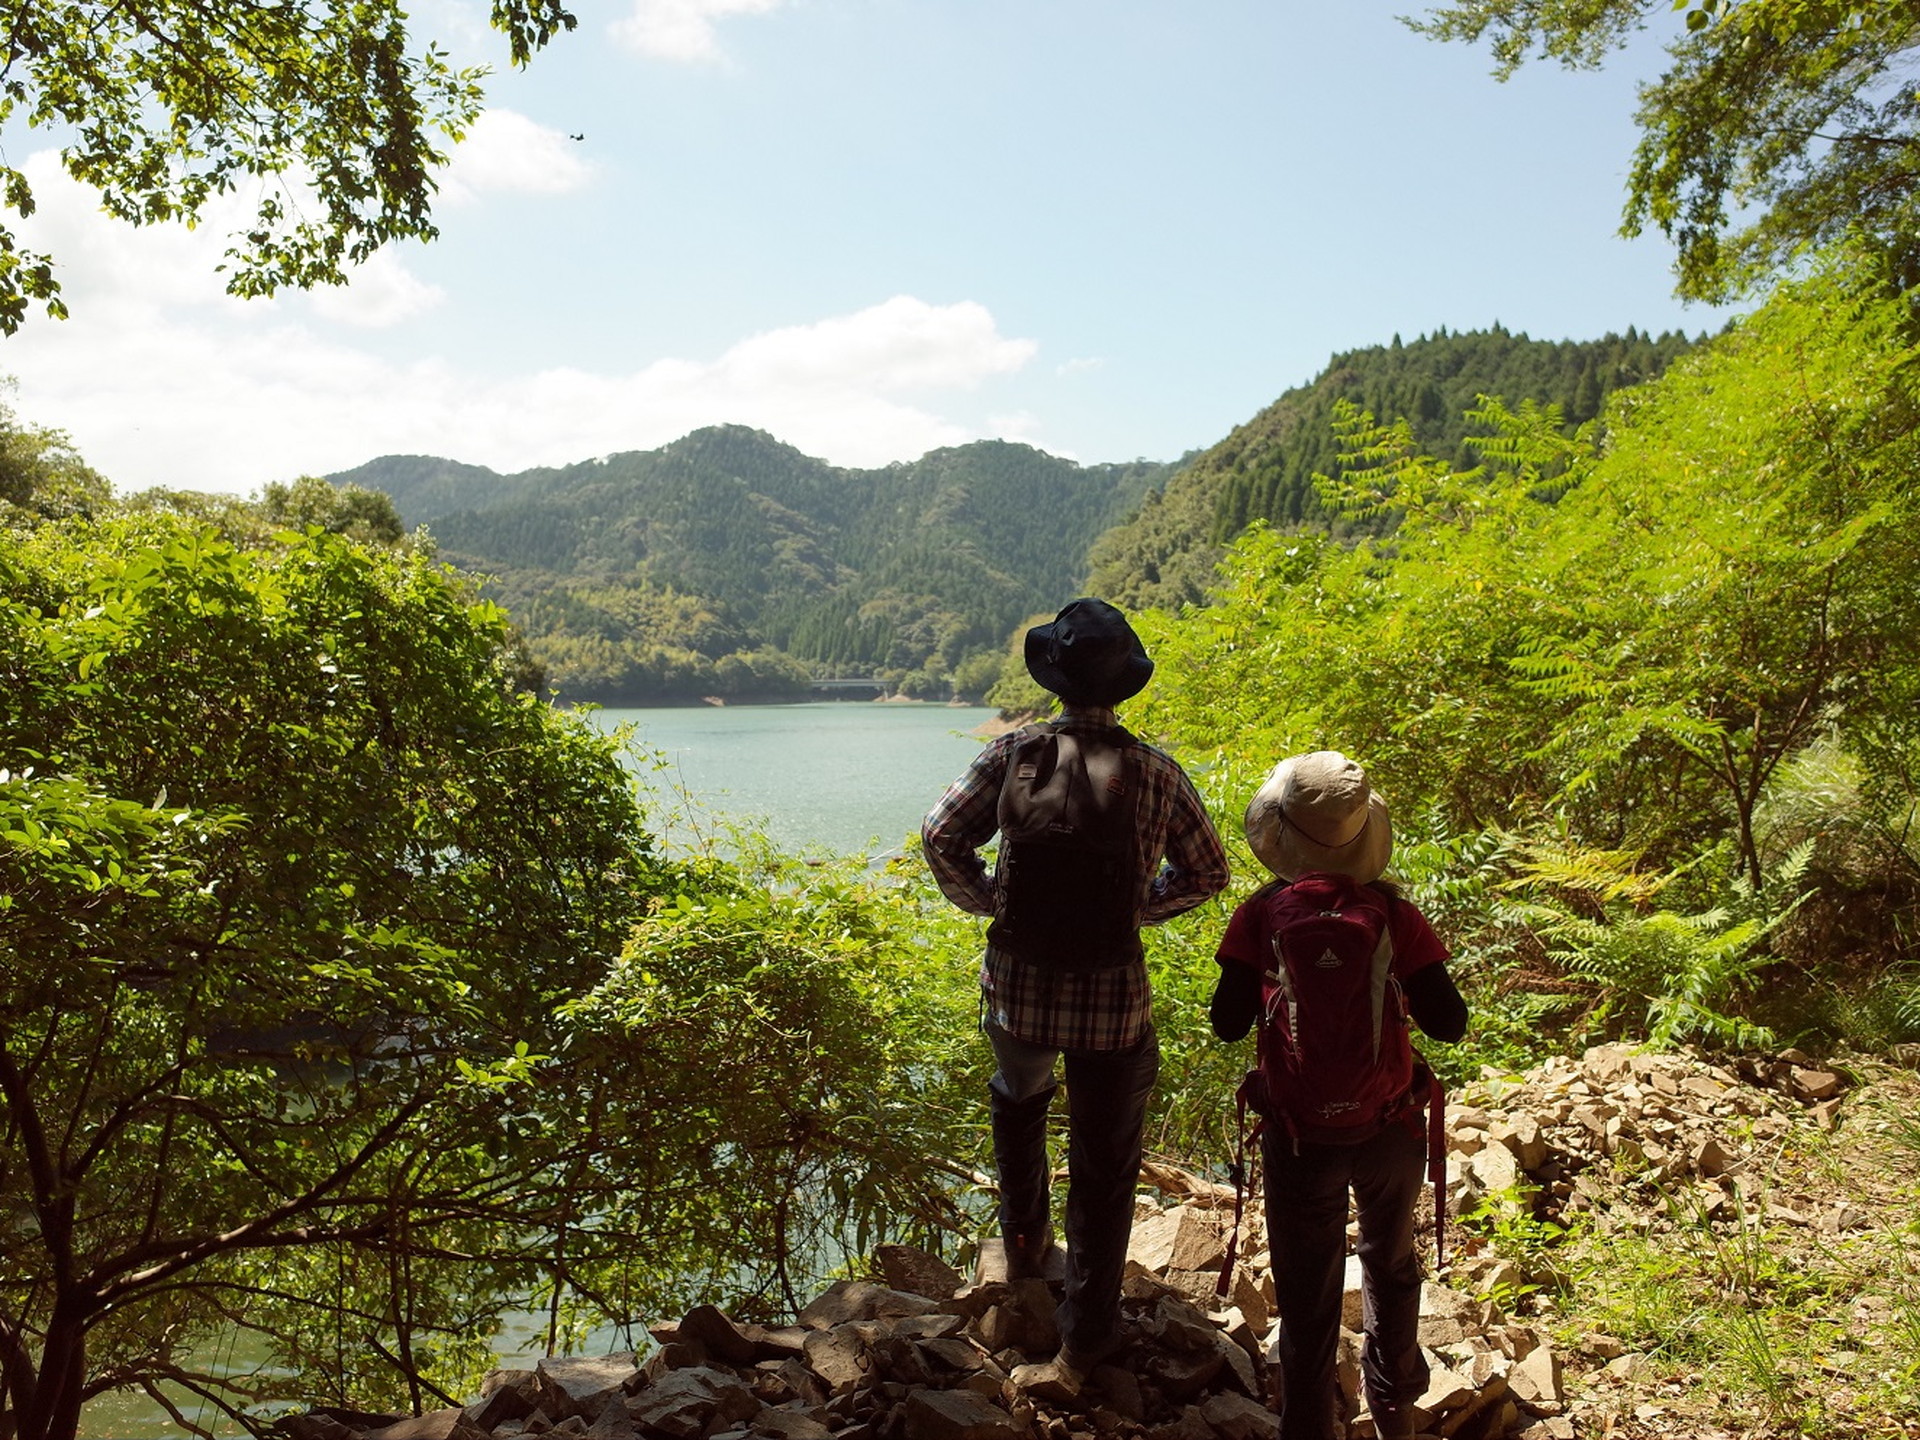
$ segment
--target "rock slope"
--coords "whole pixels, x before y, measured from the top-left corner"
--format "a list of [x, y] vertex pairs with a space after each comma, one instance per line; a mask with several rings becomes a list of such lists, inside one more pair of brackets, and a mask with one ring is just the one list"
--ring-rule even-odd
[[[1015, 1384], [1014, 1368], [1053, 1355], [1057, 1277], [1008, 1281], [996, 1242], [986, 1244], [970, 1280], [930, 1254], [897, 1245], [879, 1248], [870, 1279], [839, 1281], [779, 1329], [737, 1322], [709, 1305], [654, 1330], [650, 1352], [542, 1359], [533, 1369], [495, 1371], [473, 1404], [409, 1418], [319, 1409], [280, 1422], [286, 1440], [508, 1440], [541, 1435], [617, 1440], [1272, 1440], [1279, 1428], [1266, 1399], [1273, 1280], [1255, 1203], [1249, 1203], [1239, 1264], [1221, 1285], [1234, 1199], [1232, 1190], [1171, 1167], [1150, 1165], [1144, 1178], [1163, 1198], [1139, 1201], [1125, 1286], [1128, 1344], [1074, 1393], [1052, 1383]], [[1800, 1127], [1832, 1125], [1843, 1080], [1794, 1053], [1732, 1069], [1685, 1055], [1646, 1055], [1610, 1045], [1512, 1077], [1486, 1075], [1449, 1106], [1448, 1214], [1562, 1217], [1684, 1191], [1708, 1214], [1745, 1205], [1746, 1154]], [[1423, 1433], [1455, 1440], [1557, 1440], [1622, 1431], [1585, 1420], [1567, 1374], [1628, 1377], [1636, 1357], [1605, 1335], [1587, 1335], [1563, 1355], [1540, 1319], [1502, 1311], [1533, 1288], [1524, 1266], [1454, 1229], [1460, 1252], [1443, 1283], [1424, 1286], [1420, 1330], [1433, 1378], [1418, 1407]], [[1374, 1434], [1359, 1397], [1360, 1300], [1357, 1261], [1349, 1257], [1340, 1375], [1353, 1440]], [[1794, 1221], [1841, 1231], [1867, 1219], [1844, 1204]]]

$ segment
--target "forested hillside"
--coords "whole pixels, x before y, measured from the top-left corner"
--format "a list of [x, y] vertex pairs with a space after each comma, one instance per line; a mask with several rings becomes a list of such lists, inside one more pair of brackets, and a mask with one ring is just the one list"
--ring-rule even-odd
[[716, 426], [664, 447], [511, 476], [421, 457], [387, 457], [331, 479], [386, 491], [410, 525], [426, 523], [446, 559], [486, 574], [562, 693], [578, 699], [657, 699], [793, 693], [815, 674], [879, 675], [907, 693], [943, 699], [957, 690], [978, 695], [992, 684], [1009, 632], [1034, 613], [1053, 609], [1083, 582], [1087, 546], [1163, 479], [1168, 467], [1147, 463], [1082, 466], [1015, 443], [980, 442], [874, 471], [835, 468], [749, 428]]
[[511, 475], [431, 457], [389, 456], [329, 478], [386, 492], [409, 525], [425, 524], [448, 560], [487, 576], [559, 692], [576, 699], [628, 701], [799, 695], [814, 676], [874, 675], [899, 692], [930, 699], [986, 696], [1005, 667], [1009, 633], [1085, 588], [1135, 607], [1200, 601], [1226, 544], [1255, 519], [1285, 527], [1348, 528], [1320, 507], [1312, 477], [1338, 468], [1332, 413], [1344, 401], [1408, 423], [1420, 449], [1453, 463], [1470, 464], [1466, 415], [1481, 395], [1558, 405], [1569, 428], [1593, 419], [1608, 393], [1655, 377], [1693, 342], [1680, 335], [1615, 334], [1596, 341], [1539, 342], [1497, 326], [1488, 331], [1439, 334], [1340, 354], [1312, 384], [1293, 390], [1186, 465], [1081, 465], [1018, 444], [982, 441], [877, 470], [838, 469], [746, 427], [710, 427], [661, 448]]
[[1483, 394], [1516, 406], [1529, 402], [1557, 405], [1570, 428], [1594, 419], [1610, 392], [1654, 379], [1695, 342], [1676, 332], [1656, 337], [1632, 329], [1591, 341], [1538, 341], [1496, 325], [1486, 331], [1438, 333], [1403, 344], [1400, 339], [1334, 356], [1321, 376], [1285, 394], [1188, 465], [1130, 519], [1100, 540], [1090, 558], [1092, 588], [1128, 606], [1176, 606], [1203, 600], [1225, 546], [1254, 519], [1285, 529], [1334, 527], [1337, 523], [1317, 498], [1313, 476], [1338, 470], [1338, 448], [1331, 422], [1337, 405], [1351, 403], [1384, 420], [1405, 419], [1422, 451], [1466, 468], [1474, 463], [1466, 416]]

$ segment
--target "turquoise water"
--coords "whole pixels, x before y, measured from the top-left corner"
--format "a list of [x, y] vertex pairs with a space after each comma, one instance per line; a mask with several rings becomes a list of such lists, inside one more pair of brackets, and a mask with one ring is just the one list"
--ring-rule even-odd
[[664, 835], [689, 844], [712, 838], [723, 852], [725, 837], [714, 838], [716, 817], [757, 822], [783, 850], [884, 855], [896, 853], [940, 793], [978, 753], [993, 709], [872, 702], [830, 702], [793, 705], [620, 709], [588, 712], [602, 728], [632, 725], [636, 766], [652, 790], [649, 813]]

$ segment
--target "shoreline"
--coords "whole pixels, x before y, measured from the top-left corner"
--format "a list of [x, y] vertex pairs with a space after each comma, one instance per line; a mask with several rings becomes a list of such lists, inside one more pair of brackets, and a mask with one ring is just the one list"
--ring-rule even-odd
[[545, 701], [556, 708], [570, 710], [586, 707], [597, 709], [687, 709], [714, 708], [765, 708], [807, 705], [882, 705], [953, 709], [994, 708], [982, 702], [925, 700], [896, 695], [854, 699], [822, 695], [763, 697], [624, 697], [620, 698], [564, 697], [548, 694]]

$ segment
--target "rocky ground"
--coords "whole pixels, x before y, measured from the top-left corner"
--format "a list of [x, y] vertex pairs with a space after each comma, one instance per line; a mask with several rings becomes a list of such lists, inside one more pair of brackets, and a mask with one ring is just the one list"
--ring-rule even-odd
[[[1424, 1289], [1421, 1335], [1434, 1375], [1420, 1406], [1424, 1433], [1461, 1440], [1920, 1434], [1910, 1394], [1920, 1363], [1920, 1263], [1912, 1254], [1920, 1083], [1908, 1069], [1821, 1066], [1795, 1053], [1732, 1065], [1602, 1046], [1518, 1076], [1487, 1076], [1449, 1103], [1449, 1269]], [[281, 1422], [288, 1440], [512, 1440], [533, 1434], [619, 1440], [1266, 1440], [1278, 1431], [1265, 1397], [1272, 1283], [1254, 1204], [1225, 1298], [1217, 1296], [1233, 1206], [1233, 1191], [1172, 1167], [1150, 1166], [1133, 1236], [1125, 1294], [1130, 1343], [1076, 1392], [1051, 1382], [1016, 1383], [1014, 1368], [1053, 1354], [1055, 1289], [1046, 1279], [1009, 1283], [991, 1243], [968, 1278], [922, 1251], [883, 1246], [867, 1279], [838, 1282], [783, 1329], [736, 1323], [710, 1306], [654, 1330], [650, 1352], [544, 1360], [534, 1369], [495, 1372], [472, 1405], [409, 1418], [320, 1410]], [[1358, 1398], [1359, 1275], [1351, 1258], [1341, 1373], [1353, 1440], [1373, 1435]], [[1757, 1338], [1731, 1369], [1715, 1360], [1720, 1312]], [[1805, 1345], [1770, 1348], [1760, 1315], [1818, 1303], [1787, 1315]]]

